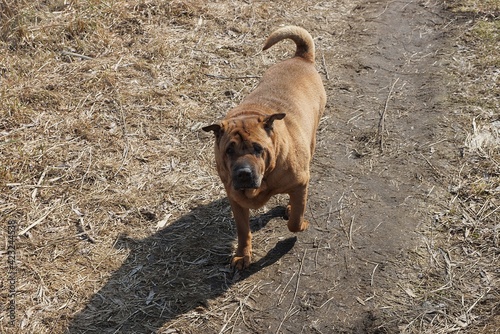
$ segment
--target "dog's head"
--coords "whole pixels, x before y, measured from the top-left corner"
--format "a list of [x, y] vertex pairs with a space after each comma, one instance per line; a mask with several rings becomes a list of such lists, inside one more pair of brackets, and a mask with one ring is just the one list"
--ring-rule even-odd
[[263, 179], [268, 171], [274, 168], [275, 160], [273, 123], [277, 120], [281, 120], [285, 117], [285, 113], [278, 113], [268, 116], [249, 116], [243, 115], [224, 120], [219, 123], [204, 127], [204, 131], [213, 131], [216, 139], [215, 148], [215, 153], [218, 172], [225, 186], [229, 186], [236, 190], [240, 190], [245, 191], [251, 189], [258, 189], [261, 185]]

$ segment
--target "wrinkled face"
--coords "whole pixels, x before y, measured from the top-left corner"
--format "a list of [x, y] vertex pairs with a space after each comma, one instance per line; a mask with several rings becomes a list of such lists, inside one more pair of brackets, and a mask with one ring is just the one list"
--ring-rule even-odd
[[272, 124], [274, 120], [283, 118], [285, 114], [276, 114], [279, 116], [242, 117], [234, 118], [222, 121], [220, 124], [214, 125], [204, 128], [205, 131], [214, 131], [216, 138], [215, 150], [218, 170], [223, 182], [236, 190], [256, 189], [259, 188], [267, 170], [273, 165], [273, 138]]
[[219, 144], [219, 155], [224, 155], [223, 161], [226, 170], [228, 170], [231, 176], [232, 185], [234, 189], [238, 190], [259, 188], [266, 169], [267, 162], [269, 155], [269, 151], [265, 148], [269, 141], [264, 130], [256, 124], [250, 124], [253, 120], [248, 120], [237, 126], [234, 121], [224, 124], [227, 128], [226, 133], [223, 135]]

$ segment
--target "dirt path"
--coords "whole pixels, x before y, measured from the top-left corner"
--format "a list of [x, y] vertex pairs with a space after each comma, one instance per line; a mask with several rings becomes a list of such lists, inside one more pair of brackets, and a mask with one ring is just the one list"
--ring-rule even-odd
[[[310, 333], [352, 332], [363, 333], [386, 331], [397, 333], [401, 315], [391, 310], [408, 275], [418, 276], [418, 268], [406, 268], [414, 249], [423, 242], [416, 230], [430, 223], [430, 213], [426, 208], [426, 200], [436, 181], [436, 175], [430, 164], [440, 163], [434, 149], [446, 133], [440, 126], [444, 112], [439, 72], [446, 46], [442, 30], [447, 21], [437, 12], [438, 8], [411, 1], [360, 2], [350, 15], [345, 32], [336, 32], [319, 42], [320, 56], [324, 51], [324, 62], [329, 78], [326, 82], [330, 102], [320, 132], [318, 148], [314, 163], [314, 177], [311, 185], [309, 213], [313, 228], [300, 236], [294, 248], [275, 266], [271, 266], [254, 275], [251, 279], [261, 285], [243, 305], [245, 321], [234, 321], [235, 333], [257, 332]], [[260, 231], [255, 235], [256, 245], [269, 243], [269, 236]], [[283, 225], [279, 220], [266, 227], [281, 236]], [[340, 49], [328, 50], [329, 42], [339, 38], [343, 41]], [[453, 153], [440, 149], [441, 154], [445, 156]], [[257, 254], [263, 250], [257, 245]]]
[[[443, 27], [446, 23], [434, 7], [428, 7], [418, 2], [367, 2], [358, 5], [349, 18], [350, 26], [341, 36], [345, 47], [324, 54], [329, 79], [326, 83], [329, 96], [329, 105], [320, 132], [318, 148], [314, 164], [314, 180], [311, 185], [309, 213], [314, 226], [309, 232], [299, 235], [295, 246], [279, 265], [266, 268], [251, 278], [262, 285], [245, 304], [245, 321], [235, 321], [235, 333], [246, 333], [250, 329], [256, 332], [311, 333], [351, 332], [360, 333], [377, 332], [378, 326], [390, 332], [398, 332], [398, 322], [391, 310], [395, 297], [392, 292], [403, 287], [407, 275], [419, 275], [418, 268], [405, 268], [410, 260], [408, 254], [423, 242], [416, 230], [430, 223], [430, 213], [424, 209], [435, 180], [431, 164], [436, 163], [433, 146], [445, 136], [441, 128], [443, 95], [439, 75], [440, 58], [446, 49]], [[327, 38], [319, 43], [320, 50], [329, 43]], [[264, 237], [256, 235], [256, 244]], [[283, 234], [278, 225], [277, 235]]]
[[[333, 114], [326, 124], [317, 158], [317, 185], [313, 186], [315, 195], [311, 197], [314, 215], [331, 218], [318, 220], [321, 229], [313, 234], [319, 252], [312, 251], [305, 261], [314, 267], [305, 272], [312, 274], [301, 281], [301, 286], [305, 291], [309, 285], [313, 290], [301, 296], [303, 298], [315, 291], [328, 291], [317, 301], [315, 315], [300, 312], [295, 325], [306, 322], [325, 333], [331, 330], [362, 333], [375, 332], [378, 326], [392, 332], [397, 332], [398, 320], [390, 310], [408, 275], [418, 276], [417, 268], [404, 268], [410, 262], [411, 252], [423, 241], [415, 231], [430, 222], [430, 212], [425, 210], [427, 197], [435, 181], [435, 175], [427, 159], [434, 160], [433, 146], [444, 135], [439, 125], [443, 116], [439, 71], [445, 42], [441, 28], [447, 23], [435, 12], [438, 8], [429, 8], [417, 2], [368, 2], [358, 6], [351, 17], [356, 24], [346, 43], [354, 47], [345, 54], [331, 86]], [[323, 284], [317, 284], [315, 271], [321, 272]], [[324, 306], [328, 298], [334, 298]]]

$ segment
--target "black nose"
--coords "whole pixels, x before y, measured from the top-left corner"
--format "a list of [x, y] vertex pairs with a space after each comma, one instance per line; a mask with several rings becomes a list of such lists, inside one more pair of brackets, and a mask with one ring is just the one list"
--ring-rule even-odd
[[238, 169], [236, 171], [235, 175], [238, 181], [243, 182], [247, 182], [251, 180], [252, 178], [252, 170], [248, 167], [245, 166]]

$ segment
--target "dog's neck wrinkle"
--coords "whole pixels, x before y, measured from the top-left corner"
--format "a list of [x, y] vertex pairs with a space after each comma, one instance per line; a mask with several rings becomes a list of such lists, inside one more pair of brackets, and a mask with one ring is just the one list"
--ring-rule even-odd
[[[276, 160], [275, 164], [281, 164], [286, 163], [286, 158], [288, 154], [288, 145], [286, 145], [285, 141], [282, 137], [274, 135], [273, 135], [272, 139], [274, 146], [276, 149], [274, 155], [276, 159], [280, 159], [280, 157], [282, 161], [278, 162]], [[274, 126], [276, 127], [285, 126], [284, 123], [279, 123]]]
[[258, 117], [265, 117], [270, 115], [276, 112], [273, 108], [270, 108], [262, 104], [246, 103], [242, 102], [239, 106], [234, 109], [231, 114], [231, 118], [234, 117], [241, 117], [245, 118]]
[[249, 131], [248, 128], [254, 126], [254, 123], [258, 124], [260, 116], [252, 116], [240, 115], [242, 116], [232, 117], [227, 122], [227, 131], [234, 134], [239, 136], [243, 139], [244, 134], [249, 135]]

